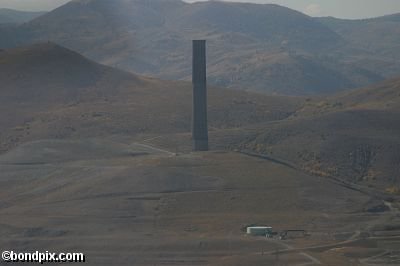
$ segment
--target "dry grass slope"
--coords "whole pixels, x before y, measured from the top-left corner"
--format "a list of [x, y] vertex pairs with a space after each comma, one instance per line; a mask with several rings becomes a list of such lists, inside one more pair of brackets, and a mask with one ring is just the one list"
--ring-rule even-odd
[[[1, 149], [6, 150], [23, 142], [45, 138], [77, 138], [90, 136], [123, 135], [131, 138], [140, 135], [157, 135], [169, 133], [181, 133], [190, 131], [191, 115], [191, 84], [184, 82], [163, 81], [139, 76], [100, 65], [89, 60], [74, 52], [51, 43], [46, 43], [0, 52], [0, 78], [2, 85], [0, 92], [2, 114]], [[260, 122], [278, 120], [288, 117], [302, 105], [303, 99], [295, 97], [266, 96], [238, 91], [210, 87], [209, 95], [210, 123], [211, 129], [236, 128]]]
[[[207, 39], [209, 48], [209, 67], [210, 81], [213, 85], [288, 95], [324, 94], [346, 89], [369, 85], [400, 72], [400, 67], [393, 58], [384, 54], [387, 49], [383, 48], [381, 53], [366, 50], [355, 44], [319, 21], [294, 10], [275, 5], [265, 5], [211, 1], [189, 4], [179, 0], [166, 1], [160, 0], [147, 1], [143, 0], [97, 0], [93, 1], [73, 1], [26, 24], [16, 27], [0, 28], [0, 34], [7, 37], [0, 39], [0, 47], [15, 47], [15, 45], [49, 40], [58, 43], [101, 63], [142, 74], [165, 79], [190, 79], [190, 59], [191, 50], [190, 39]], [[396, 36], [394, 27], [388, 27], [386, 36]], [[384, 39], [387, 46], [396, 45], [396, 41]], [[278, 57], [284, 57], [284, 60], [274, 60]]]

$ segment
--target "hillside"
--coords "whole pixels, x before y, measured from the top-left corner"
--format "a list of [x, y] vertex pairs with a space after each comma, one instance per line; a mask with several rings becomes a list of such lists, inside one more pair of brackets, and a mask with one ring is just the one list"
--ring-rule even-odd
[[[28, 23], [16, 28], [0, 28], [0, 33], [10, 37], [0, 40], [0, 47], [6, 48], [38, 41], [52, 41], [79, 52], [95, 61], [141, 74], [165, 79], [188, 80], [190, 75], [191, 40], [201, 38], [208, 39], [208, 46], [210, 83], [214, 85], [280, 94], [295, 95], [323, 94], [368, 85], [384, 79], [400, 69], [389, 61], [385, 64], [392, 72], [387, 73], [380, 68], [374, 68], [375, 59], [357, 47], [349, 46], [346, 40], [339, 34], [322, 23], [301, 13], [281, 6], [222, 2], [213, 1], [190, 4], [178, 0], [160, 1], [131, 0], [127, 1], [84, 0], [71, 2]], [[360, 57], [349, 57], [349, 51], [360, 53]], [[373, 59], [374, 63], [364, 64], [359, 62]], [[282, 62], [273, 58], [286, 57]]]
[[116, 92], [117, 88], [113, 91], [106, 90], [103, 85], [102, 82], [111, 78], [116, 85], [120, 82], [131, 81], [135, 81], [135, 77], [131, 74], [105, 67], [93, 62], [70, 50], [61, 47], [52, 43], [43, 43], [25, 47], [17, 48], [10, 50], [5, 50], [0, 53], [0, 78], [2, 82], [1, 97], [3, 104], [8, 102], [29, 103], [37, 102], [42, 104], [69, 103], [78, 100], [86, 94], [94, 91], [87, 91], [93, 87], [96, 93], [103, 93], [105, 97]]
[[[190, 143], [189, 135], [191, 119], [191, 84], [184, 82], [163, 81], [135, 75], [95, 63], [72, 51], [51, 43], [44, 43], [31, 46], [7, 50], [0, 53], [0, 79], [3, 85], [0, 94], [2, 100], [1, 133], [1, 149], [4, 151], [28, 141], [50, 138], [71, 139], [116, 135], [138, 140], [146, 140], [169, 149], [185, 151]], [[399, 145], [399, 80], [395, 79], [373, 87], [343, 94], [321, 100], [309, 98], [272, 96], [211, 87], [209, 93], [209, 115], [212, 146], [216, 148], [242, 149], [274, 156], [293, 163], [304, 170], [323, 175], [329, 175], [384, 189], [397, 184], [397, 165]]]
[[207, 32], [232, 33], [243, 35], [261, 41], [266, 45], [278, 47], [283, 45], [289, 48], [308, 51], [325, 50], [341, 42], [340, 37], [322, 24], [316, 22], [311, 18], [299, 12], [277, 5], [260, 5], [248, 3], [236, 3], [213, 1], [208, 2], [200, 2], [190, 5], [184, 5], [182, 9], [178, 14], [177, 18], [171, 20], [170, 24], [174, 24], [179, 28], [188, 30], [192, 29]]
[[[400, 189], [400, 182], [398, 168], [400, 161], [399, 151], [400, 147], [400, 78], [380, 83], [374, 86], [323, 98], [309, 98], [291, 115], [284, 119], [276, 121], [266, 121], [234, 129], [217, 130], [210, 133], [210, 138], [213, 146], [219, 149], [227, 149], [262, 155], [271, 160], [278, 161], [314, 175], [340, 180], [397, 194]], [[165, 136], [149, 142], [162, 147], [184, 151], [189, 151], [190, 135], [179, 134]]]
[[[100, 26], [105, 26], [103, 34], [111, 34], [110, 30], [121, 31], [125, 33], [134, 32], [142, 34], [141, 30], [150, 30], [154, 31], [158, 28], [168, 34], [178, 34], [182, 30], [187, 33], [179, 38], [188, 37], [198, 34], [230, 34], [241, 35], [249, 40], [263, 41], [264, 45], [269, 43], [275, 47], [283, 44], [296, 49], [309, 50], [321, 49], [325, 50], [341, 41], [340, 37], [326, 26], [303, 14], [287, 8], [275, 5], [264, 5], [221, 2], [213, 1], [190, 4], [177, 0], [164, 1], [156, 0], [150, 3], [144, 0], [114, 1], [97, 0], [85, 1], [73, 1], [31, 22], [32, 29], [42, 33], [40, 37], [53, 37], [55, 30], [59, 31], [59, 39], [72, 33], [79, 38], [84, 33], [98, 32]], [[74, 31], [76, 25], [84, 26], [78, 32]], [[73, 24], [64, 22], [74, 21]], [[162, 36], [154, 36], [158, 39]]]
[[[241, 89], [246, 88], [254, 91], [288, 95], [320, 95], [333, 94], [351, 88], [356, 84], [364, 86], [381, 80], [381, 76], [377, 75], [370, 71], [362, 70], [356, 67], [332, 61], [332, 58], [321, 56], [319, 59], [309, 55], [302, 55], [290, 52], [281, 51], [277, 51], [266, 54], [246, 51], [239, 53], [233, 53], [226, 56], [227, 60], [222, 60], [215, 65], [210, 67], [211, 73], [209, 77], [210, 82], [223, 86], [226, 80], [230, 80], [232, 83], [231, 87]], [[240, 64], [229, 63], [234, 61], [239, 62], [246, 61], [246, 63]], [[254, 80], [257, 80], [256, 85]]]
[[255, 150], [260, 153], [272, 155], [294, 163], [309, 172], [324, 176], [328, 176], [345, 179], [351, 182], [378, 187], [383, 190], [400, 186], [398, 167], [400, 160], [399, 154], [400, 146], [400, 79], [393, 79], [372, 87], [358, 90], [322, 100], [310, 100], [304, 107], [300, 109], [289, 119], [277, 123], [253, 128], [250, 132], [250, 141], [244, 141], [239, 147], [246, 149]]
[[395, 14], [376, 18], [359, 20], [350, 20], [331, 18], [319, 18], [318, 20], [336, 32], [345, 39], [354, 44], [354, 45], [385, 57], [389, 56], [393, 56], [395, 60], [399, 59], [398, 55], [395, 51], [399, 49], [399, 37], [400, 14]]
[[400, 78], [394, 78], [378, 84], [367, 88], [356, 90], [349, 92], [340, 94], [333, 99], [335, 101], [342, 102], [344, 106], [349, 107], [369, 109], [388, 110], [392, 110], [396, 111], [400, 110]]
[[358, 52], [353, 51], [351, 58], [356, 61], [367, 69], [372, 70], [376, 73], [389, 77], [397, 76], [399, 72], [400, 58], [398, 54], [400, 37], [399, 27], [400, 29], [400, 14], [395, 14], [376, 18], [359, 20], [350, 20], [331, 18], [318, 18], [317, 20], [333, 30], [348, 42], [348, 46], [359, 48]]
[[42, 15], [46, 13], [47, 12], [33, 12], [21, 11], [3, 8], [0, 8], [0, 24], [13, 23], [18, 23], [16, 24], [27, 22]]
[[[13, 147], [25, 141], [46, 138], [77, 138], [94, 135], [99, 136], [118, 134], [133, 137], [143, 134], [153, 134], [186, 132], [190, 130], [191, 116], [191, 84], [186, 82], [162, 81], [139, 76], [97, 64], [70, 50], [51, 43], [44, 43], [7, 50], [0, 52], [0, 79], [2, 86], [0, 92], [2, 114], [1, 119], [1, 149]], [[234, 128], [263, 121], [278, 120], [290, 116], [303, 102], [302, 98], [272, 97], [211, 87], [209, 104], [211, 128]]]

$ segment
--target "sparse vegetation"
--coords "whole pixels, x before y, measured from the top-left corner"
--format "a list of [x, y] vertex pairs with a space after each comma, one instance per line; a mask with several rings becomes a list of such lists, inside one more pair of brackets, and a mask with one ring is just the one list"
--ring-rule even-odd
[[[77, 51], [97, 61], [138, 73], [160, 77], [164, 79], [190, 79], [190, 64], [187, 59], [190, 55], [190, 46], [186, 41], [206, 36], [212, 46], [209, 50], [209, 83], [219, 86], [290, 95], [303, 95], [326, 94], [371, 84], [392, 76], [400, 72], [400, 64], [392, 58], [397, 58], [397, 35], [398, 22], [391, 21], [391, 25], [386, 35], [387, 46], [379, 46], [381, 29], [388, 25], [383, 17], [381, 21], [341, 21], [331, 24], [328, 19], [315, 19], [290, 9], [275, 5], [261, 5], [212, 1], [190, 4], [178, 0], [172, 1], [162, 1], [152, 0], [150, 4], [144, 4], [140, 1], [82, 1], [72, 1], [64, 6], [21, 26], [0, 27], [0, 47], [10, 47], [45, 40], [50, 40]], [[365, 47], [365, 43], [375, 44], [370, 47]], [[349, 32], [343, 31], [343, 27], [350, 28]], [[353, 27], [353, 23], [361, 26]], [[376, 23], [379, 27], [373, 28]], [[371, 32], [364, 33], [372, 28]]]
[[398, 186], [392, 186], [386, 189], [387, 194], [388, 193], [394, 195], [400, 195], [400, 187]]

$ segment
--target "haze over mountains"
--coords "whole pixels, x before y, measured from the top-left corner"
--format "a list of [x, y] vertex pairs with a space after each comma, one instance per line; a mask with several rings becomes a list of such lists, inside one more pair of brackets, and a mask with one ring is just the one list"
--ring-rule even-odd
[[[275, 5], [265, 5], [219, 2], [205, 2], [190, 4], [177, 0], [150, 1], [138, 0], [123, 1], [89, 0], [73, 1], [26, 24], [12, 28], [0, 28], [0, 33], [7, 38], [0, 39], [0, 47], [8, 47], [40, 41], [52, 41], [60, 44], [102, 63], [138, 73], [168, 79], [181, 79], [188, 80], [190, 76], [190, 40], [200, 38], [208, 39], [209, 67], [209, 82], [215, 85], [273, 93], [293, 95], [306, 95], [333, 92], [368, 85], [400, 73], [400, 64], [395, 51], [398, 43], [395, 34], [398, 28], [395, 17], [384, 17], [376, 20], [354, 21], [338, 20], [334, 23], [327, 19], [315, 19], [293, 10]], [[346, 28], [358, 30], [351, 25], [356, 24], [369, 34], [349, 32], [339, 29], [339, 24]], [[384, 26], [386, 38], [382, 41], [380, 35]], [[367, 34], [371, 40], [363, 39]], [[378, 40], [381, 44], [372, 44]]]
[[399, 54], [397, 53], [399, 46], [399, 34], [400, 14], [390, 15], [376, 18], [360, 20], [350, 20], [338, 19], [330, 17], [324, 18], [317, 18], [317, 20], [323, 23], [350, 42], [355, 47], [367, 50], [374, 54], [390, 57], [395, 61], [400, 59]]
[[9, 23], [22, 23], [27, 22], [44, 14], [46, 12], [34, 12], [20, 11], [9, 9], [4, 8], [0, 8], [0, 24]]

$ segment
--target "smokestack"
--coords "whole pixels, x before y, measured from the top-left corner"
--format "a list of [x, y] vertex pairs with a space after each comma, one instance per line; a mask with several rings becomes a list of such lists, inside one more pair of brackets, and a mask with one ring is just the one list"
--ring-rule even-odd
[[193, 151], [208, 151], [208, 136], [207, 113], [207, 91], [206, 68], [206, 40], [193, 40], [193, 74], [192, 78], [193, 88], [193, 110], [192, 131]]

